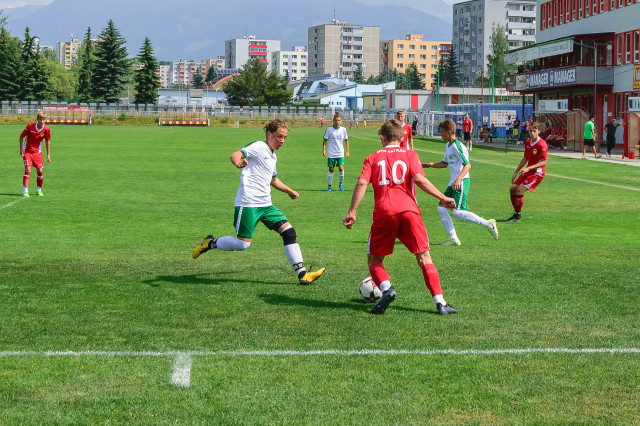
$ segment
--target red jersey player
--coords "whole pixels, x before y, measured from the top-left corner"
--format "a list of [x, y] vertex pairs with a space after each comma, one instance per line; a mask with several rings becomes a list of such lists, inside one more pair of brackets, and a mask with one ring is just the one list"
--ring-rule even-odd
[[385, 256], [392, 254], [395, 240], [399, 239], [415, 256], [422, 271], [425, 283], [433, 297], [439, 314], [444, 315], [458, 311], [446, 303], [443, 297], [438, 272], [430, 257], [428, 236], [415, 196], [415, 186], [438, 199], [448, 208], [455, 209], [455, 201], [441, 193], [425, 176], [418, 154], [400, 147], [400, 141], [402, 137], [402, 122], [398, 120], [389, 120], [380, 127], [379, 134], [383, 148], [367, 157], [353, 193], [350, 209], [343, 220], [345, 226], [351, 229], [356, 221], [356, 211], [365, 194], [367, 186], [372, 183], [374, 191], [374, 204], [373, 219], [367, 247], [369, 270], [374, 281], [383, 293], [382, 297], [372, 309], [371, 314], [382, 314], [388, 306], [397, 296], [388, 273], [382, 264]]
[[[519, 222], [521, 219], [521, 213], [524, 195], [527, 190], [533, 192], [544, 178], [546, 170], [547, 158], [547, 144], [539, 135], [540, 131], [539, 127], [539, 123], [535, 122], [530, 125], [530, 138], [526, 140], [525, 145], [524, 155], [512, 177], [512, 185], [510, 189], [510, 195], [512, 204], [514, 208], [514, 213], [506, 222]], [[523, 166], [527, 163], [527, 167]]]
[[406, 115], [404, 110], [399, 110], [396, 114], [397, 120], [402, 123], [402, 138], [400, 142], [400, 148], [406, 149], [413, 150], [414, 148], [412, 136], [412, 129], [410, 125], [406, 121]]
[[36, 194], [42, 197], [43, 173], [42, 140], [46, 142], [47, 162], [51, 163], [50, 150], [50, 141], [51, 137], [49, 127], [45, 124], [46, 118], [46, 112], [40, 111], [37, 115], [37, 122], [28, 124], [22, 132], [19, 139], [20, 149], [20, 154], [23, 158], [25, 168], [25, 172], [23, 178], [23, 197], [29, 197], [28, 188], [30, 177], [31, 167], [34, 166], [37, 171], [37, 185]]

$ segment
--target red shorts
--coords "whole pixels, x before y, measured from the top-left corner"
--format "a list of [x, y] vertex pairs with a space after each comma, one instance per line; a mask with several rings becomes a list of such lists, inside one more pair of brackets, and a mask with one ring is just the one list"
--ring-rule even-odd
[[23, 157], [25, 167], [35, 167], [39, 169], [43, 168], [44, 163], [43, 162], [43, 157], [41, 152], [36, 152], [34, 153], [25, 153]]
[[427, 232], [423, 221], [420, 215], [414, 212], [403, 212], [377, 220], [372, 223], [367, 249], [367, 253], [376, 256], [386, 256], [392, 254], [394, 248], [395, 240], [399, 239], [411, 253], [415, 254], [424, 252], [429, 250], [429, 242]]
[[525, 186], [532, 193], [544, 178], [544, 176], [541, 176], [534, 173], [530, 174], [524, 174], [519, 176], [514, 183], [516, 186], [521, 184]]

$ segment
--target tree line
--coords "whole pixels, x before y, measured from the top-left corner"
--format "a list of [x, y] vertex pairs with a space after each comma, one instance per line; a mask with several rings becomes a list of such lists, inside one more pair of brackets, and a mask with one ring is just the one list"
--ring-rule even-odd
[[109, 20], [96, 41], [92, 40], [91, 28], [87, 29], [84, 40], [78, 50], [78, 57], [69, 70], [58, 62], [54, 52], [48, 49], [42, 50], [37, 46], [29, 28], [25, 29], [23, 40], [12, 36], [5, 28], [6, 18], [0, 9], [0, 100], [15, 101], [62, 101], [87, 103], [94, 102], [119, 103], [121, 98], [126, 95], [129, 88], [133, 89], [136, 104], [157, 104], [157, 90], [160, 86], [157, 70], [159, 66], [149, 39], [145, 39], [137, 57], [129, 58], [124, 39], [112, 20]]

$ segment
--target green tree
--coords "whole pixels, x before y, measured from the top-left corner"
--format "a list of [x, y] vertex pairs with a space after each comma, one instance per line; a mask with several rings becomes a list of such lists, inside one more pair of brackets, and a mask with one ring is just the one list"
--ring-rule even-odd
[[34, 47], [34, 37], [31, 36], [29, 28], [27, 27], [24, 34], [24, 39], [22, 44], [21, 57], [22, 65], [18, 80], [20, 88], [18, 96], [21, 100], [40, 101], [48, 99], [48, 81], [49, 75], [43, 59], [39, 53]]
[[18, 79], [22, 65], [21, 62], [21, 44], [19, 39], [12, 37], [8, 31], [4, 28], [0, 28], [0, 100], [18, 100], [19, 87]]
[[441, 86], [444, 80], [447, 86], [460, 86], [459, 73], [459, 66], [455, 49], [452, 46], [450, 54], [442, 75], [441, 78]]
[[213, 65], [208, 68], [207, 73], [205, 79], [206, 82], [212, 82], [216, 80], [217, 79], [217, 75], [215, 67]]
[[56, 60], [45, 60], [44, 65], [46, 68], [49, 75], [49, 100], [62, 101], [73, 101], [76, 97], [76, 92], [77, 78], [75, 74], [72, 70], [68, 70]]
[[410, 63], [405, 70], [404, 76], [407, 84], [409, 89], [424, 89], [425, 87], [424, 83], [420, 76], [418, 69], [415, 63]]
[[78, 61], [77, 65], [78, 69], [78, 100], [81, 102], [89, 103], [93, 101], [93, 78], [95, 62], [94, 49], [94, 44], [91, 38], [91, 28], [89, 27], [86, 32], [85, 37], [81, 46], [78, 50]]
[[239, 75], [237, 76], [226, 86], [225, 91], [228, 101], [232, 105], [244, 105], [248, 106], [269, 105], [280, 105], [291, 99], [292, 91], [286, 90], [286, 80], [274, 71], [267, 73], [264, 65], [257, 58], [246, 63]]
[[490, 51], [492, 52], [487, 55], [488, 69], [485, 78], [491, 79], [491, 72], [493, 69], [493, 75], [495, 87], [506, 87], [506, 75], [510, 72], [515, 72], [516, 68], [514, 65], [507, 65], [504, 61], [504, 55], [508, 52], [509, 48], [507, 40], [504, 34], [504, 26], [494, 23], [492, 26], [492, 33], [490, 37]]
[[195, 74], [193, 74], [191, 85], [194, 88], [201, 89], [203, 86], [204, 79], [200, 69], [200, 67], [198, 67]]
[[353, 81], [354, 81], [359, 84], [360, 84], [364, 83], [363, 70], [361, 66], [360, 67], [356, 67], [353, 74]]
[[125, 90], [130, 74], [131, 67], [130, 62], [127, 58], [127, 51], [125, 45], [125, 41], [122, 37], [119, 30], [115, 26], [112, 20], [109, 20], [106, 27], [101, 33], [95, 47], [95, 64], [92, 82], [93, 99], [97, 100], [101, 100], [105, 102], [115, 103], [119, 101], [121, 93]]
[[141, 67], [135, 73], [134, 79], [136, 92], [135, 99], [135, 104], [157, 104], [157, 91], [160, 86], [159, 79], [157, 73], [159, 66], [157, 60], [153, 54], [153, 50], [149, 38], [145, 38], [143, 45], [140, 50], [138, 57]]

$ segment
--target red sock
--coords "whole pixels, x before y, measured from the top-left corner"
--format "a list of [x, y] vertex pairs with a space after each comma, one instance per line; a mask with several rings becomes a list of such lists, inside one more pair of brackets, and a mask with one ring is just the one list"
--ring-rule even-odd
[[519, 213], [521, 212], [524, 201], [524, 196], [522, 195], [511, 195], [511, 201], [515, 212]]
[[430, 292], [432, 296], [441, 295], [442, 293], [439, 276], [437, 269], [434, 264], [425, 264], [422, 268], [425, 283]]
[[37, 175], [37, 186], [38, 188], [42, 188], [43, 184], [43, 175]]
[[23, 176], [23, 185], [24, 187], [28, 187], [30, 178], [30, 172], [25, 172], [25, 174]]
[[371, 265], [370, 264], [369, 269], [370, 273], [373, 280], [379, 287], [382, 281], [390, 281], [390, 277], [388, 273], [381, 263], [375, 263]]

